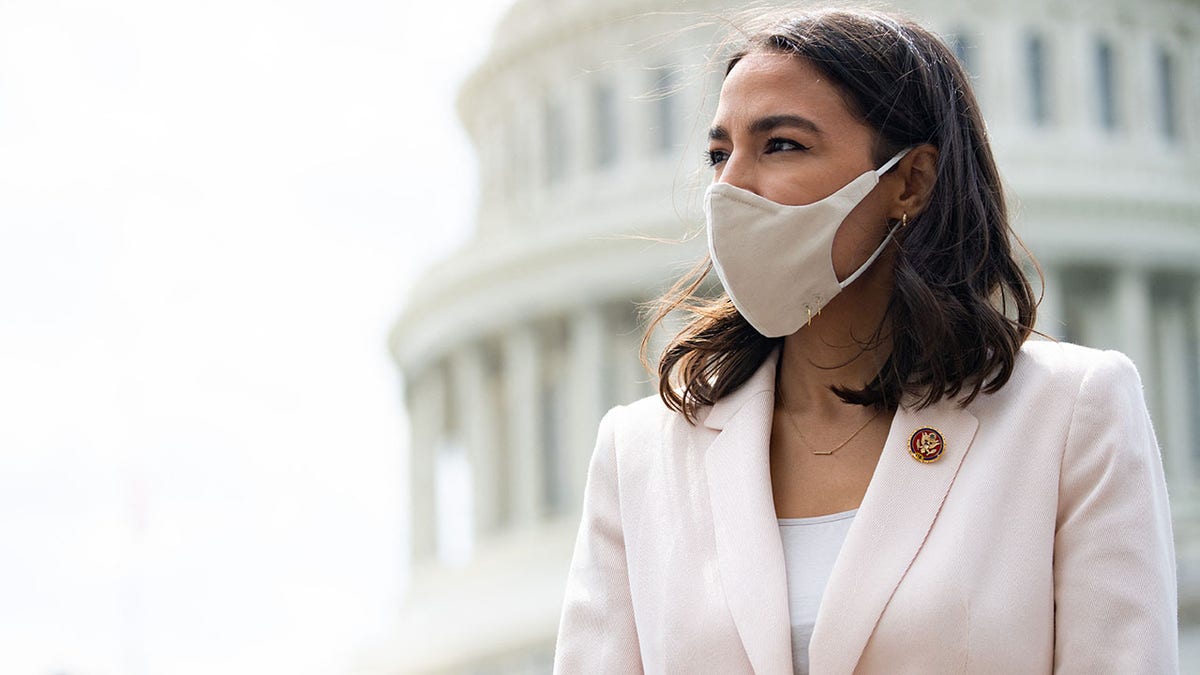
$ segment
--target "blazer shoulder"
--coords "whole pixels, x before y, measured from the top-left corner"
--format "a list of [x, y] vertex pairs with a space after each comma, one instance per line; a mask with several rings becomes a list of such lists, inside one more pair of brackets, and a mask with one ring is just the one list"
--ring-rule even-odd
[[1079, 383], [1083, 378], [1089, 376], [1114, 377], [1118, 379], [1131, 379], [1140, 382], [1134, 363], [1124, 354], [1116, 350], [1103, 350], [1070, 343], [1031, 339], [1026, 341], [1022, 347], [1016, 365], [1014, 375], [1020, 374], [1023, 379], [1046, 379]]
[[1085, 390], [1108, 386], [1128, 393], [1136, 390], [1141, 395], [1141, 383], [1133, 363], [1123, 354], [1114, 350], [1102, 350], [1069, 343], [1037, 339], [1025, 341], [1019, 352], [1008, 380], [997, 392], [982, 395], [969, 407], [977, 413], [987, 416], [1007, 410], [1027, 411], [1031, 405], [1037, 407], [1040, 415], [1069, 414]]
[[[1043, 341], [1029, 341], [1023, 347], [1012, 379], [1022, 381], [1011, 393], [1045, 402], [1039, 409], [1044, 414], [1057, 410], [1068, 416], [1066, 446], [1107, 429], [1142, 429], [1149, 438], [1153, 438], [1142, 380], [1133, 361], [1120, 351], [1095, 349], [1072, 344]], [[1101, 451], [1098, 444], [1087, 441], [1084, 445], [1096, 445], [1092, 450]], [[1156, 441], [1149, 441], [1147, 446], [1157, 448]], [[1070, 453], [1064, 448], [1063, 460]], [[1126, 443], [1126, 451], [1135, 449]]]
[[[655, 394], [637, 400], [622, 406], [617, 406], [621, 411], [620, 428], [627, 433], [631, 431], [646, 430], [659, 430], [680, 425], [690, 425], [682, 414], [667, 407], [659, 395]], [[708, 408], [701, 410], [701, 420], [707, 414]]]
[[[606, 437], [605, 442], [610, 443], [617, 464], [622, 472], [645, 476], [647, 472], [655, 471], [671, 461], [669, 458], [681, 456], [670, 450], [691, 446], [699, 442], [697, 435], [707, 431], [700, 422], [694, 425], [688, 422], [681, 413], [670, 409], [656, 394], [613, 409], [606, 414], [602, 432]], [[703, 409], [701, 415], [707, 414], [707, 409]]]

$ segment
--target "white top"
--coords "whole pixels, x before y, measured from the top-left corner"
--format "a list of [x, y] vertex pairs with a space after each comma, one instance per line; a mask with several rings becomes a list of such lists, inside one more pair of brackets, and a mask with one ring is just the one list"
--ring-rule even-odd
[[809, 675], [809, 645], [822, 595], [837, 557], [857, 509], [844, 512], [805, 518], [778, 518], [785, 561], [790, 613], [793, 666], [795, 675]]

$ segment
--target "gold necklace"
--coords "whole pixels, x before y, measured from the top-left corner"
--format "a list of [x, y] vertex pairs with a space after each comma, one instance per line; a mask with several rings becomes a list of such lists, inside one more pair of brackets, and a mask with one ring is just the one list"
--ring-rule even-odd
[[815, 455], [831, 455], [849, 443], [873, 421], [881, 414], [882, 408], [878, 410], [864, 423], [848, 437], [828, 451], [818, 451], [812, 445], [804, 436], [790, 411], [782, 393], [782, 388], [777, 386], [777, 390], [784, 409], [784, 413], [801, 440], [810, 450]]

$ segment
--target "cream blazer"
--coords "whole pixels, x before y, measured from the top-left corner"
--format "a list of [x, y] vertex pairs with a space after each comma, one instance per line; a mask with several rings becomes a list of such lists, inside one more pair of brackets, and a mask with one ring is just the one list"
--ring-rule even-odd
[[[1176, 574], [1171, 520], [1160, 455], [1136, 370], [1124, 354], [1040, 341], [1023, 346], [1010, 380], [998, 393], [980, 396], [964, 410], [948, 400], [921, 411], [903, 407], [896, 412], [885, 446], [824, 593], [809, 647], [812, 675], [940, 673], [1173, 673], [1178, 671]], [[791, 674], [792, 664], [785, 565], [773, 501], [768, 458], [777, 356], [772, 355], [744, 385], [702, 412], [702, 423], [692, 426], [653, 397], [612, 409], [603, 419], [590, 464], [557, 639], [554, 673], [568, 675], [586, 673]], [[945, 438], [943, 455], [928, 465], [914, 460], [907, 449], [910, 435], [920, 427], [933, 427]]]

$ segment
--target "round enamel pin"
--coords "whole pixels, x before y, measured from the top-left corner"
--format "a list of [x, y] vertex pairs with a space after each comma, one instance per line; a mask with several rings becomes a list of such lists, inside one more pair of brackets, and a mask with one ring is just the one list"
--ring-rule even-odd
[[910, 453], [914, 459], [923, 463], [930, 463], [939, 459], [944, 452], [945, 444], [943, 437], [937, 430], [927, 427], [917, 428], [911, 436], [909, 442]]

